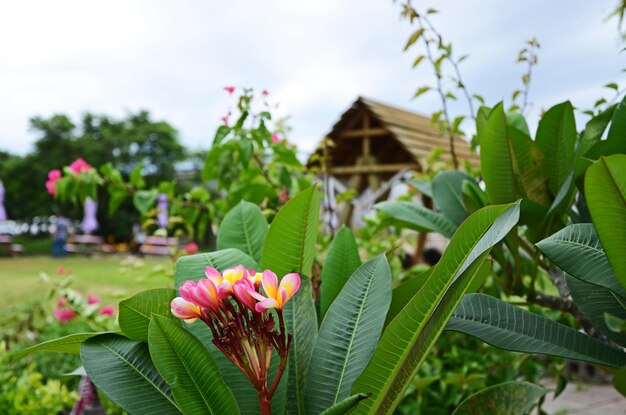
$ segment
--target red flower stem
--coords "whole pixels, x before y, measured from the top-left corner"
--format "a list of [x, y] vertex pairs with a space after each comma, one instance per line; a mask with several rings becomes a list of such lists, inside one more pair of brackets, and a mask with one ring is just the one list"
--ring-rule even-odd
[[266, 395], [264, 391], [257, 391], [261, 412], [262, 415], [271, 415], [271, 399], [269, 399]]
[[271, 402], [271, 400], [280, 382], [283, 373], [287, 365], [288, 360], [286, 356], [281, 356], [279, 366], [271, 388], [268, 393], [268, 398]]

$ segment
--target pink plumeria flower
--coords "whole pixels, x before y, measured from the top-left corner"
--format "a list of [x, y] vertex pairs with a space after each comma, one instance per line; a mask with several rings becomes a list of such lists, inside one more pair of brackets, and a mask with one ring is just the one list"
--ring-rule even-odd
[[290, 300], [300, 287], [301, 281], [299, 274], [295, 273], [289, 273], [283, 277], [279, 286], [276, 274], [268, 270], [264, 270], [262, 277], [262, 284], [266, 297], [254, 291], [249, 291], [249, 294], [254, 297], [259, 301], [254, 308], [258, 312], [264, 312], [273, 308], [279, 310]]
[[274, 132], [276, 133], [272, 133], [271, 138], [272, 143], [277, 143], [281, 142], [281, 140], [278, 134], [278, 133]]
[[81, 158], [79, 158], [69, 165], [70, 170], [74, 173], [77, 174], [81, 174], [81, 173], [90, 171], [92, 168], [86, 161]]
[[87, 303], [90, 304], [99, 304], [100, 302], [100, 298], [97, 296], [90, 294], [88, 294], [87, 297]]
[[226, 91], [231, 95], [234, 93], [235, 89], [235, 87], [233, 86], [225, 86], [224, 89]]
[[264, 96], [268, 96], [269, 94], [269, 92], [268, 91], [264, 89], [264, 90], [261, 91], [261, 94]]
[[207, 279], [202, 279], [196, 283], [193, 281], [185, 281], [179, 289], [180, 294], [183, 299], [205, 309], [213, 311], [217, 311], [219, 307], [219, 300], [217, 288], [211, 280]]
[[226, 116], [221, 117], [220, 119], [225, 126], [228, 126], [229, 116], [226, 115]]
[[217, 287], [219, 298], [223, 298], [233, 293], [232, 286], [235, 282], [242, 279], [247, 273], [247, 271], [243, 265], [240, 265], [224, 270], [222, 274], [214, 268], [210, 267], [206, 267], [205, 274], [210, 281]]
[[186, 300], [181, 297], [177, 297], [173, 299], [170, 305], [172, 314], [176, 317], [181, 319], [187, 323], [192, 323], [202, 316], [201, 312], [200, 307], [193, 303]]
[[102, 315], [110, 317], [113, 317], [115, 313], [115, 310], [113, 305], [108, 305], [99, 310], [99, 314]]
[[257, 292], [254, 283], [249, 279], [242, 279], [237, 281], [233, 284], [233, 288], [234, 296], [244, 305], [251, 310], [255, 310], [255, 308], [257, 301], [255, 297], [251, 295], [251, 292]]
[[257, 272], [253, 269], [249, 269], [248, 271], [247, 269], [247, 279], [252, 282], [255, 288], [257, 289], [261, 286], [263, 273], [259, 272]]

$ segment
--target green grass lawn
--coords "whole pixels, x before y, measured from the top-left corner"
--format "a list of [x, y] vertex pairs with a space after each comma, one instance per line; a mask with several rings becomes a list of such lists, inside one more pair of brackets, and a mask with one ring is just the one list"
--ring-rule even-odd
[[[104, 304], [116, 304], [123, 299], [141, 291], [154, 288], [173, 287], [173, 265], [169, 257], [147, 258], [137, 260], [131, 263], [122, 256], [97, 256], [93, 257], [73, 256], [57, 259], [46, 256], [24, 256], [15, 258], [0, 258], [0, 286], [3, 293], [4, 301], [0, 303], [0, 313], [4, 313], [23, 302], [30, 302], [43, 299], [50, 286], [41, 278], [42, 273], [48, 275], [51, 281], [60, 281], [67, 277], [69, 269], [73, 268], [73, 279], [70, 287], [79, 291], [85, 295], [89, 293], [99, 296]], [[57, 271], [60, 266], [66, 271], [61, 275]]]

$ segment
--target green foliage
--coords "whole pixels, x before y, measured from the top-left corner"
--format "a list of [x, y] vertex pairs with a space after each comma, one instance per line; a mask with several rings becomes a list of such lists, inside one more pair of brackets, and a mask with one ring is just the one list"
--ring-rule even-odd
[[446, 217], [452, 222], [458, 225], [464, 221], [468, 216], [468, 212], [463, 199], [463, 182], [468, 181], [471, 183], [475, 183], [474, 179], [470, 176], [460, 171], [448, 171], [438, 174], [432, 182], [432, 196], [435, 203]]
[[422, 206], [409, 202], [380, 202], [375, 207], [390, 216], [394, 221], [402, 226], [422, 232], [436, 232], [450, 238], [456, 229], [456, 225], [444, 216], [434, 212]]
[[361, 264], [357, 243], [351, 231], [347, 227], [342, 227], [337, 233], [330, 246], [328, 252], [321, 274], [320, 303], [320, 315], [323, 317], [347, 281], [353, 273]]
[[[585, 193], [588, 207], [594, 222], [595, 227], [616, 277], [623, 287], [626, 287], [626, 258], [623, 254], [626, 246], [626, 180], [626, 155], [620, 154], [600, 159], [589, 168], [585, 177]], [[626, 111], [623, 117], [626, 118]]]
[[347, 281], [327, 312], [321, 325], [317, 342], [314, 349], [307, 381], [307, 414], [317, 414], [350, 396], [353, 383], [366, 367], [377, 345], [391, 300], [391, 271], [383, 254], [360, 266]]
[[453, 415], [482, 415], [493, 414], [524, 415], [528, 413], [531, 409], [549, 390], [527, 382], [512, 381], [492, 386], [470, 396], [454, 411]]
[[264, 269], [272, 269], [280, 278], [290, 272], [298, 272], [310, 277], [314, 258], [314, 246], [317, 238], [320, 203], [320, 196], [318, 190], [313, 186], [302, 192], [292, 199], [281, 209], [272, 222], [263, 246], [261, 264]]
[[10, 366], [10, 360], [15, 361], [15, 357], [5, 351], [6, 346], [4, 342], [0, 342], [0, 365], [2, 369], [0, 373], [0, 413], [8, 415], [21, 415], [25, 414], [46, 415], [59, 413], [70, 410], [79, 397], [77, 393], [70, 390], [58, 380], [45, 380], [43, 375], [35, 370], [34, 365]]
[[149, 336], [149, 345], [151, 357], [164, 380], [171, 386], [171, 390], [181, 411], [186, 414], [217, 414], [235, 413], [239, 411], [235, 398], [224, 382], [210, 354], [198, 339], [180, 326], [180, 322], [176, 322], [164, 317], [153, 314], [150, 321]]
[[508, 350], [529, 353], [538, 353], [584, 361], [611, 367], [620, 367], [626, 364], [626, 354], [572, 328], [549, 319], [543, 316], [529, 312], [492, 297], [482, 294], [471, 294], [464, 297], [447, 325], [446, 329], [462, 332], [477, 337], [490, 344]]
[[395, 409], [416, 372], [460, 300], [463, 294], [475, 276], [490, 249], [503, 238], [517, 222], [519, 215], [519, 205], [505, 205], [484, 208], [468, 218], [456, 232], [442, 258], [426, 283], [387, 327], [370, 363], [353, 387], [353, 392], [372, 393], [372, 397], [360, 403], [355, 413], [390, 413]]
[[122, 301], [119, 305], [119, 325], [124, 335], [133, 340], [147, 341], [151, 316], [156, 315], [172, 317], [170, 309], [170, 303], [175, 296], [175, 291], [170, 289], [157, 289], [142, 292], [132, 297]]
[[150, 357], [147, 344], [130, 340], [122, 336], [114, 334], [104, 334], [92, 338], [81, 345], [81, 359], [87, 373], [91, 380], [104, 394], [129, 413], [172, 414], [179, 414], [180, 411], [167, 384], [159, 374]]
[[84, 343], [87, 339], [103, 333], [77, 333], [56, 339], [43, 342], [31, 347], [24, 349], [16, 355], [15, 360], [20, 359], [31, 353], [39, 351], [57, 352], [75, 354], [80, 354], [80, 345]]
[[267, 222], [257, 205], [242, 200], [242, 201], [226, 214], [220, 226], [217, 242], [217, 249], [235, 248], [247, 254], [257, 262], [260, 262], [261, 256], [261, 251], [267, 232]]

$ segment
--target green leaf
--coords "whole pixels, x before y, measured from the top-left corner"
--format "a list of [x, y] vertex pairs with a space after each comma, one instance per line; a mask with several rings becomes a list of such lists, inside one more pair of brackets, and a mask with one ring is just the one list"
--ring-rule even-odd
[[538, 353], [613, 367], [620, 367], [626, 365], [626, 354], [574, 329], [540, 315], [535, 314], [514, 306], [490, 296], [482, 294], [468, 294], [463, 299], [455, 311], [445, 330], [457, 331], [476, 337], [485, 342], [505, 350], [528, 353]]
[[451, 240], [439, 263], [435, 266], [429, 279], [397, 316], [387, 327], [375, 352], [367, 368], [354, 384], [353, 393], [373, 393], [372, 397], [359, 404], [355, 410], [356, 414], [376, 413], [389, 414], [394, 411], [427, 354], [437, 339], [461, 298], [477, 273], [481, 270], [482, 263], [492, 247], [505, 237], [519, 220], [519, 204], [511, 205], [489, 206], [480, 210], [469, 217], [459, 228]]
[[312, 295], [312, 285], [309, 278], [302, 277], [301, 286], [299, 290], [283, 309], [286, 329], [292, 336], [292, 342], [289, 354], [287, 392], [288, 396], [287, 403], [287, 414], [305, 414], [305, 384], [310, 366], [311, 358], [317, 338], [317, 315]]
[[357, 394], [349, 397], [337, 403], [331, 407], [322, 412], [321, 415], [341, 415], [348, 414], [350, 410], [356, 406], [359, 402], [370, 397], [366, 394]]
[[491, 112], [480, 134], [480, 145], [481, 169], [491, 203], [504, 203], [516, 201], [521, 197], [526, 197], [535, 202], [547, 206], [550, 201], [547, 191], [547, 174], [544, 157], [541, 151], [531, 139], [521, 131], [508, 125], [502, 103], [499, 103]]
[[431, 87], [428, 86], [424, 86], [417, 89], [413, 97], [416, 98], [431, 90]]
[[375, 349], [381, 334], [391, 299], [391, 272], [384, 253], [363, 264], [354, 272], [330, 307], [321, 325], [311, 361], [306, 387], [306, 414], [318, 414], [337, 403], [349, 397], [354, 382], [366, 367]]
[[585, 282], [574, 277], [566, 274], [565, 279], [570, 292], [571, 297], [584, 316], [591, 322], [593, 326], [607, 337], [621, 345], [626, 345], [626, 334], [614, 331], [609, 328], [605, 319], [605, 314], [609, 314], [619, 319], [626, 319], [626, 310], [624, 306], [626, 299], [619, 297], [607, 288]]
[[474, 181], [462, 181], [462, 189], [464, 205], [467, 207], [468, 213], [472, 213], [489, 204], [487, 194], [479, 187], [477, 183], [473, 180]]
[[98, 389], [123, 409], [131, 414], [181, 414], [176, 404], [167, 383], [161, 378], [150, 357], [147, 343], [130, 340], [122, 336], [113, 334], [105, 334], [91, 338], [81, 345], [81, 360], [90, 379]]
[[139, 163], [132, 171], [130, 175], [130, 181], [133, 186], [138, 189], [143, 189], [146, 185], [145, 179], [143, 178], [142, 171], [142, 163]]
[[525, 118], [523, 114], [519, 112], [509, 112], [506, 114], [507, 118], [507, 124], [519, 130], [525, 134], [525, 135], [530, 136], [530, 132]]
[[395, 220], [400, 222], [400, 225], [412, 229], [422, 232], [436, 232], [441, 234], [448, 238], [450, 238], [457, 228], [455, 224], [442, 215], [434, 212], [424, 207], [412, 202], [397, 202], [385, 201], [375, 205], [375, 208], [384, 212]]
[[427, 281], [434, 269], [433, 266], [421, 274], [409, 280], [404, 282], [393, 289], [392, 294], [392, 298], [389, 310], [386, 316], [385, 326], [387, 326], [400, 312], [423, 286]]
[[606, 288], [614, 292], [621, 297], [626, 298], [626, 291], [616, 279], [593, 225], [594, 224], [577, 224], [569, 225], [553, 235], [537, 243], [536, 246], [553, 262], [562, 270], [580, 280]]
[[406, 45], [405, 43], [404, 51], [408, 50], [422, 35], [424, 32], [424, 28], [420, 28], [413, 32], [412, 34], [407, 41]]
[[125, 189], [121, 189], [111, 186], [109, 189], [109, 196], [110, 196], [109, 200], [108, 213], [111, 218], [119, 208], [122, 203], [127, 198], [128, 194]]
[[421, 194], [432, 198], [432, 186], [431, 182], [427, 181], [423, 181], [411, 179], [406, 180], [407, 185], [412, 186], [421, 193]]
[[16, 361], [32, 353], [40, 351], [57, 352], [72, 354], [80, 354], [80, 345], [90, 338], [105, 333], [101, 332], [97, 332], [95, 333], [77, 333], [65, 336], [60, 338], [47, 341], [38, 344], [24, 349], [15, 356], [14, 361]]
[[217, 146], [227, 137], [231, 130], [231, 128], [225, 125], [219, 126], [214, 137], [213, 144], [213, 146]]
[[335, 299], [348, 279], [361, 264], [358, 248], [354, 237], [351, 231], [347, 228], [343, 226], [337, 233], [329, 248], [325, 263], [321, 273], [320, 300], [320, 315], [323, 317], [328, 309]]
[[155, 314], [163, 316], [171, 316], [170, 305], [171, 301], [176, 297], [176, 292], [171, 289], [155, 289], [142, 292], [132, 297], [122, 301], [119, 305], [119, 324], [122, 331], [126, 336], [134, 340], [144, 341], [148, 341], [148, 329], [150, 322], [151, 315]]
[[137, 210], [143, 215], [150, 209], [154, 206], [158, 195], [157, 189], [152, 189], [150, 190], [141, 190], [135, 193], [133, 197], [133, 203]]
[[595, 116], [587, 123], [583, 132], [581, 133], [579, 141], [577, 145], [577, 153], [578, 157], [583, 157], [587, 152], [590, 149], [601, 140], [603, 134], [610, 122], [617, 106], [618, 105], [614, 105]]
[[315, 254], [314, 247], [317, 237], [320, 202], [319, 193], [315, 187], [310, 187], [293, 198], [282, 207], [271, 224], [263, 247], [261, 264], [264, 269], [270, 269], [280, 278], [291, 272], [296, 272], [309, 276], [311, 275], [311, 270]]
[[617, 280], [626, 288], [626, 257], [624, 253], [626, 246], [626, 155], [621, 154], [602, 158], [588, 168], [584, 182], [586, 201], [596, 229]]
[[[198, 338], [211, 354], [220, 371], [226, 383], [236, 397], [241, 413], [245, 415], [255, 415], [260, 414], [259, 402], [254, 388], [250, 382], [232, 362], [226, 358], [212, 342], [212, 337], [210, 331], [204, 323], [198, 321], [185, 327]], [[184, 256], [177, 261], [175, 272], [175, 286], [177, 290], [185, 280], [197, 281], [202, 278], [206, 278], [204, 273], [206, 266], [212, 266], [221, 272], [227, 268], [242, 264], [247, 268], [259, 269], [259, 265], [247, 255], [236, 249], [228, 249], [209, 253]], [[278, 403], [281, 399], [280, 393], [284, 394], [283, 381], [277, 391], [272, 403]], [[278, 359], [272, 359], [273, 364]]]
[[235, 397], [222, 378], [215, 363], [207, 350], [194, 335], [180, 326], [180, 322], [176, 322], [162, 316], [153, 315], [149, 328], [149, 350], [156, 367], [163, 378], [170, 386], [172, 392], [181, 410], [186, 414], [235, 414], [240, 412]]
[[548, 168], [548, 185], [552, 195], [556, 195], [559, 191], [573, 168], [574, 162], [574, 153], [577, 137], [573, 106], [568, 100], [551, 108], [544, 114], [539, 123], [536, 136], [536, 141], [537, 145], [542, 151], [545, 157]]
[[452, 415], [487, 415], [496, 414], [519, 415], [526, 415], [535, 405], [550, 390], [534, 384], [522, 381], [510, 381], [488, 387], [467, 397], [456, 409]]
[[464, 221], [467, 217], [468, 213], [463, 200], [463, 181], [476, 182], [473, 178], [467, 174], [460, 171], [453, 171], [445, 171], [438, 174], [432, 181], [432, 189], [433, 199], [436, 205], [449, 220], [458, 225]]
[[593, 146], [585, 155], [585, 157], [595, 160], [602, 156], [609, 156], [615, 154], [626, 153], [626, 96], [617, 107], [613, 113], [611, 120], [611, 125], [608, 132], [606, 140], [597, 141]]
[[626, 367], [624, 367], [617, 371], [615, 374], [612, 382], [615, 389], [621, 394], [626, 397]]
[[217, 241], [217, 249], [235, 248], [247, 254], [256, 261], [260, 262], [261, 251], [268, 227], [267, 222], [261, 211], [257, 205], [242, 200], [242, 201], [227, 213], [220, 226]]

